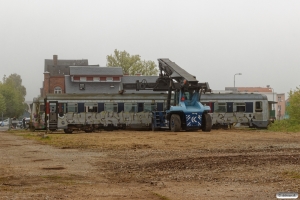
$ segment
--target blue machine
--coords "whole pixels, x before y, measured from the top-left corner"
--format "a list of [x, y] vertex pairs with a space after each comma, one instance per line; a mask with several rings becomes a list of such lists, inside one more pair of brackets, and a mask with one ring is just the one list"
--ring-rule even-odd
[[[122, 84], [124, 89], [148, 90], [159, 91], [168, 91], [167, 106], [163, 111], [152, 111], [152, 130], [154, 131], [165, 128], [169, 129], [174, 132], [177, 132], [181, 130], [197, 130], [202, 129], [202, 131], [211, 131], [212, 121], [210, 115], [207, 113], [211, 110], [209, 106], [203, 106], [200, 102], [200, 97], [201, 93], [210, 92], [210, 89], [208, 83], [199, 83], [197, 79], [173, 62], [168, 59], [158, 59], [160, 73], [158, 78], [155, 83], [147, 83], [146, 81]], [[174, 97], [173, 101], [173, 105], [171, 105], [171, 100], [172, 96]]]

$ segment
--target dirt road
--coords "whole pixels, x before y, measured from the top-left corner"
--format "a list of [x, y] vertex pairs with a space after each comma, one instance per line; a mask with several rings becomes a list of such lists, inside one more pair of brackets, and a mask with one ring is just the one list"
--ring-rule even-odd
[[[34, 140], [24, 138], [8, 132], [0, 132], [0, 199], [159, 199], [275, 199], [276, 192], [300, 192], [300, 133], [274, 133], [265, 131], [245, 130], [214, 130], [210, 132], [155, 132], [123, 131], [103, 132], [88, 134], [84, 133], [70, 134], [49, 134], [47, 139], [42, 140], [38, 138], [39, 132], [29, 133]], [[28, 132], [19, 134], [28, 136]]]

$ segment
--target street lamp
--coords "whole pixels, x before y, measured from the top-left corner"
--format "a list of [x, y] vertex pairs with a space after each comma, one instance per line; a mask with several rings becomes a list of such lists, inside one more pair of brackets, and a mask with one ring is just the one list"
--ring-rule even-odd
[[235, 76], [238, 75], [242, 75], [242, 73], [236, 73], [234, 76], [234, 89], [235, 87]]
[[272, 109], [273, 111], [274, 109], [274, 89], [269, 86], [271, 85], [267, 85], [267, 89], [268, 88], [272, 89], [273, 96]]

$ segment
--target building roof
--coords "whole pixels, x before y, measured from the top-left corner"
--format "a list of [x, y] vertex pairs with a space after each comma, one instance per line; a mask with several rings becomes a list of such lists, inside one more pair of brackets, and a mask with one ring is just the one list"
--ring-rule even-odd
[[90, 66], [70, 66], [70, 75], [94, 75], [117, 76], [123, 76], [123, 72], [121, 67], [108, 67]]
[[[53, 59], [45, 59], [44, 66], [44, 72], [50, 72], [50, 75], [58, 75], [69, 74], [69, 70], [68, 67], [71, 66], [86, 66], [88, 65], [88, 61], [87, 59], [77, 60], [57, 60], [57, 64]], [[59, 69], [61, 72], [62, 73], [58, 73]]]
[[211, 93], [207, 93], [205, 94], [201, 94], [201, 101], [216, 100], [268, 100], [267, 96], [263, 94], [244, 93], [223, 93], [217, 94]]

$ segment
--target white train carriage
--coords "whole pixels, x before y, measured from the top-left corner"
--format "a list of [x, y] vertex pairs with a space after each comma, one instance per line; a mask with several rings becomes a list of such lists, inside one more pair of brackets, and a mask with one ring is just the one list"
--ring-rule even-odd
[[205, 93], [207, 94], [201, 95], [201, 104], [207, 105], [211, 107], [211, 112], [209, 113], [212, 118], [212, 124], [213, 128], [221, 128], [219, 127], [227, 128], [233, 126], [239, 127], [244, 126], [258, 128], [267, 128], [269, 121], [270, 116], [269, 111], [269, 103], [266, 95], [261, 94], [245, 93], [228, 93], [212, 94]]

